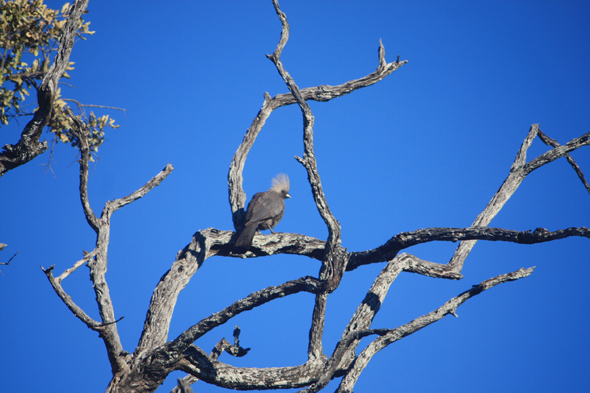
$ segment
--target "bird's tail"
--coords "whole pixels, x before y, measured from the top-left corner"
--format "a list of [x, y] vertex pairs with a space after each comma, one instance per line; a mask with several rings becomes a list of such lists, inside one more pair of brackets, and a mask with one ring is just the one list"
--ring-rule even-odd
[[232, 250], [233, 254], [242, 254], [249, 250], [252, 242], [253, 237], [256, 231], [257, 227], [256, 225], [250, 225], [244, 227], [237, 240]]

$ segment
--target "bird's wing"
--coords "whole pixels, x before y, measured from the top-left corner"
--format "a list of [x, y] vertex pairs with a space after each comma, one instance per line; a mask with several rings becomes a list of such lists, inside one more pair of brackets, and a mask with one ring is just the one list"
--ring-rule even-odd
[[277, 194], [270, 191], [255, 194], [248, 206], [248, 209], [246, 217], [247, 221], [246, 225], [248, 225], [274, 217], [279, 213], [281, 207], [279, 202], [282, 202]]

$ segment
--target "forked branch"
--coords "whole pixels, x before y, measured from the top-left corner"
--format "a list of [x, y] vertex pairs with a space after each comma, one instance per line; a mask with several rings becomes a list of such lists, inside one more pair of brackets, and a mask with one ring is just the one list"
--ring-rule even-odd
[[[440, 320], [449, 314], [456, 316], [456, 309], [465, 302], [471, 298], [497, 285], [511, 281], [514, 281], [532, 274], [534, 268], [526, 269], [522, 268], [511, 273], [500, 275], [484, 281], [459, 295], [451, 299], [437, 309], [410, 322], [397, 328], [388, 330], [384, 335], [381, 331], [380, 336], [368, 345], [355, 360], [340, 383], [337, 393], [351, 393], [361, 373], [375, 354], [384, 348], [393, 343], [416, 332], [429, 325]], [[318, 391], [310, 389], [301, 391], [308, 393]]]
[[[44, 270], [54, 290], [71, 311], [91, 329], [99, 331], [106, 347], [114, 376], [129, 366], [121, 355], [122, 351], [122, 345], [117, 329], [116, 322], [120, 320], [115, 318], [114, 308], [106, 278], [108, 249], [110, 238], [110, 215], [117, 209], [143, 196], [151, 189], [159, 184], [173, 169], [170, 164], [162, 171], [141, 188], [129, 196], [106, 203], [101, 218], [97, 218], [90, 205], [88, 195], [88, 164], [90, 157], [88, 134], [83, 122], [70, 111], [69, 114], [73, 121], [72, 134], [77, 140], [81, 152], [80, 165], [80, 200], [88, 223], [95, 232], [97, 236], [95, 249], [91, 253], [86, 253], [83, 259], [75, 263], [73, 267], [65, 271], [56, 280], [53, 276], [52, 271], [53, 267]], [[90, 270], [90, 276], [95, 294], [102, 322], [95, 321], [82, 311], [63, 290], [60, 282], [85, 263], [87, 263]]]
[[[572, 167], [580, 179], [587, 191], [590, 193], [590, 184], [586, 180], [584, 175], [580, 168], [570, 154], [565, 154], [565, 157]], [[561, 145], [557, 141], [551, 138], [546, 135], [539, 129], [538, 134], [539, 137], [546, 145], [554, 147], [558, 147]]]
[[[239, 228], [244, 216], [246, 197], [242, 187], [243, 181], [242, 173], [248, 153], [269, 116], [274, 110], [284, 106], [299, 103], [293, 93], [278, 94], [272, 98], [265, 92], [263, 105], [247, 131], [241, 144], [233, 157], [228, 175], [228, 193], [234, 227]], [[374, 72], [358, 79], [351, 80], [337, 86], [323, 85], [299, 89], [302, 98], [304, 102], [309, 100], [326, 102], [350, 93], [359, 89], [370, 86], [380, 81], [407, 63], [407, 60], [399, 61], [399, 56], [396, 62], [389, 63], [385, 62], [385, 50], [380, 40], [378, 53], [379, 57], [378, 66]], [[284, 45], [279, 42], [280, 54]]]
[[[564, 156], [573, 151], [581, 147], [590, 145], [590, 132], [585, 134], [578, 138], [573, 139], [564, 146], [558, 146], [534, 159], [526, 164], [526, 158], [527, 152], [533, 141], [540, 131], [538, 124], [533, 124], [518, 153], [510, 169], [509, 175], [483, 211], [478, 216], [472, 225], [474, 227], [487, 226], [503, 207], [508, 200], [514, 193], [528, 174], [544, 165]], [[466, 258], [477, 241], [475, 240], [462, 241], [448, 265], [459, 274], [462, 270], [463, 265]]]

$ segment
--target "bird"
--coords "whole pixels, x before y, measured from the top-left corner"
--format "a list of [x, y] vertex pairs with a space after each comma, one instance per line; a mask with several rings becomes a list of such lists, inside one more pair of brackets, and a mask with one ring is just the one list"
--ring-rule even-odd
[[280, 173], [272, 179], [272, 186], [268, 191], [256, 193], [252, 198], [248, 205], [245, 218], [246, 222], [232, 250], [233, 254], [244, 254], [251, 246], [253, 237], [256, 231], [268, 229], [273, 233], [272, 229], [280, 222], [284, 214], [285, 206], [284, 200], [291, 197], [289, 193], [290, 183], [287, 175]]

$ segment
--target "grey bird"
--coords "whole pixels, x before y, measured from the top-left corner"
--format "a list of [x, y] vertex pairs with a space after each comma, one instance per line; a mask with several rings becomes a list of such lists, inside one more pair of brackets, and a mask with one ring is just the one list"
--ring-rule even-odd
[[233, 254], [242, 254], [249, 250], [254, 235], [257, 230], [262, 230], [269, 229], [273, 233], [272, 228], [276, 226], [283, 217], [285, 208], [284, 200], [291, 197], [289, 194], [290, 183], [287, 175], [281, 173], [272, 179], [272, 186], [268, 191], [256, 193], [251, 200], [248, 205], [246, 213], [246, 222], [232, 250]]

